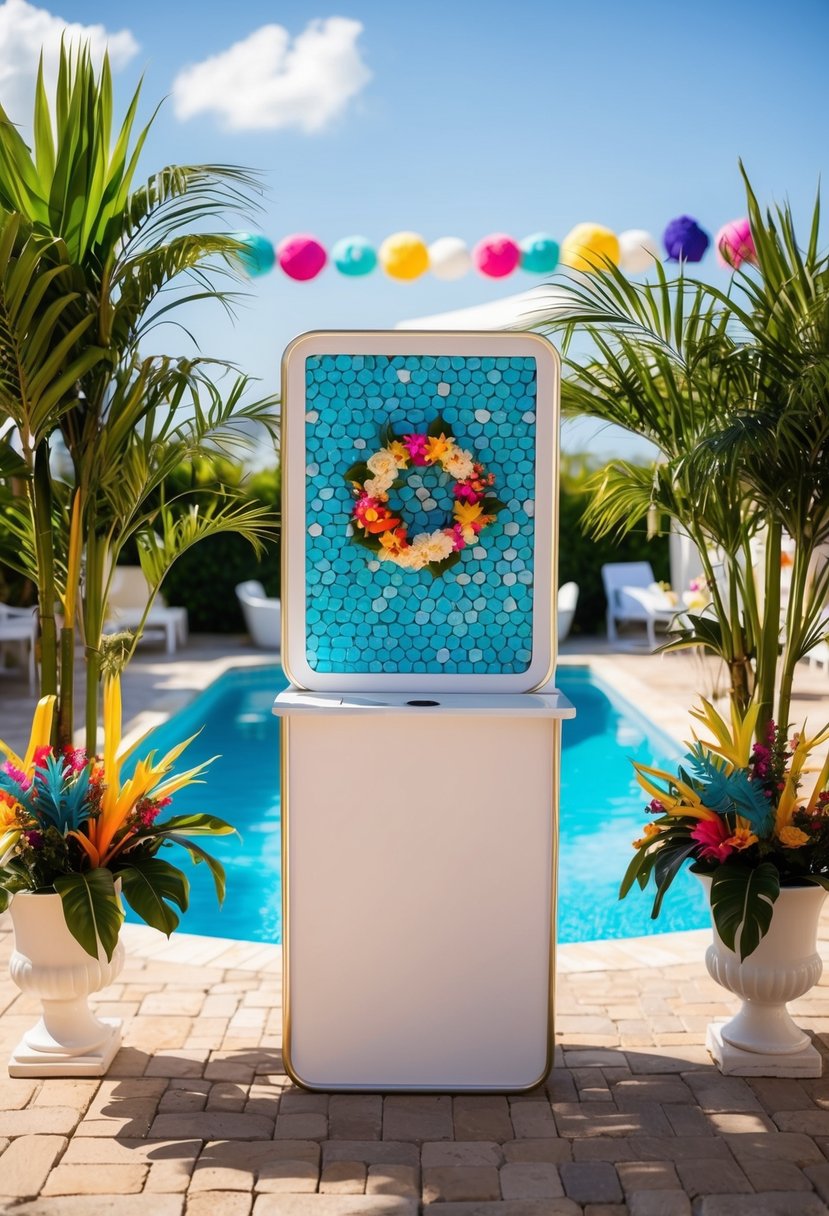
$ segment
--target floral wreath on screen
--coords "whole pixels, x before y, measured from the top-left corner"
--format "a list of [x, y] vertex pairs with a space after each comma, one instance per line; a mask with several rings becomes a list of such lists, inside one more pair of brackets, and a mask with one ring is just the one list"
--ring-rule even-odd
[[[460, 447], [446, 422], [438, 416], [425, 432], [397, 435], [388, 423], [380, 432], [381, 447], [365, 461], [354, 464], [344, 475], [356, 498], [351, 517], [352, 541], [373, 551], [378, 560], [388, 561], [406, 570], [427, 569], [437, 578], [461, 560], [461, 551], [494, 522], [504, 504], [493, 494], [494, 476], [475, 460], [471, 452]], [[452, 513], [442, 528], [410, 538], [399, 508], [389, 502], [389, 491], [401, 485], [406, 469], [437, 465], [455, 481]]]

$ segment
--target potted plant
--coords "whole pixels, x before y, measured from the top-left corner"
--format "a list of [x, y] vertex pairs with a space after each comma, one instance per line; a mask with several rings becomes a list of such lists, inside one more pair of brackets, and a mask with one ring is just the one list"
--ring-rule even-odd
[[772, 721], [767, 724], [762, 742], [752, 742], [760, 708], [756, 701], [743, 715], [732, 705], [730, 727], [707, 699], [691, 715], [708, 729], [713, 739], [695, 739], [675, 774], [636, 763], [637, 780], [650, 797], [648, 822], [620, 887], [620, 899], [637, 883], [643, 890], [653, 877], [656, 887], [652, 916], [657, 918], [665, 895], [686, 860], [708, 889], [715, 940], [705, 956], [711, 978], [743, 999], [741, 1011], [728, 1023], [709, 1027], [707, 1044], [723, 1071], [743, 1075], [820, 1076], [820, 1055], [787, 1014], [786, 1003], [807, 992], [819, 979], [823, 966], [816, 949], [818, 917], [829, 885], [829, 757], [811, 788], [802, 788], [809, 755], [829, 739], [829, 728], [809, 738], [805, 730], [793, 736]]
[[204, 861], [210, 869], [220, 905], [225, 893], [224, 869], [193, 837], [226, 835], [235, 831], [227, 822], [208, 814], [166, 815], [174, 792], [198, 780], [210, 761], [180, 773], [172, 768], [192, 739], [183, 740], [159, 759], [153, 752], [136, 762], [131, 776], [122, 778], [122, 768], [146, 737], [122, 747], [120, 676], [109, 676], [104, 683], [104, 755], [90, 757], [81, 749], [52, 746], [55, 695], [43, 697], [35, 709], [29, 746], [22, 757], [0, 741], [0, 911], [10, 905], [16, 943], [10, 966], [12, 980], [23, 990], [41, 998], [43, 1015], [14, 1051], [9, 1068], [11, 1075], [103, 1075], [120, 1044], [120, 1021], [96, 1019], [87, 1006], [88, 995], [115, 980], [124, 962], [119, 935], [124, 916], [122, 898], [142, 920], [170, 936], [188, 906], [189, 882], [180, 868], [160, 855], [169, 845], [180, 844], [196, 863]]

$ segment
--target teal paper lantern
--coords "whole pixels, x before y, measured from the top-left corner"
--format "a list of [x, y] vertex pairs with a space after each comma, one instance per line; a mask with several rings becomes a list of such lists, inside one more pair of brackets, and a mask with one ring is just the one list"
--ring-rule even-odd
[[264, 275], [274, 268], [276, 256], [273, 244], [261, 234], [239, 233], [229, 234], [244, 246], [238, 256], [246, 272], [252, 277]]
[[535, 233], [524, 238], [519, 242], [520, 256], [520, 268], [528, 272], [538, 274], [545, 274], [554, 271], [559, 261], [559, 245], [552, 237], [545, 233]]
[[331, 256], [336, 268], [341, 274], [351, 277], [356, 277], [366, 275], [372, 272], [377, 264], [377, 253], [369, 241], [361, 236], [351, 236], [340, 239], [334, 246], [331, 252]]

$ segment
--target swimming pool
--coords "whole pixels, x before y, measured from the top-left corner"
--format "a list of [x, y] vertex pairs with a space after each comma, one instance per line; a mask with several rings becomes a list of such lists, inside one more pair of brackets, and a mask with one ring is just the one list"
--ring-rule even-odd
[[[663, 766], [681, 753], [671, 739], [584, 668], [560, 668], [557, 684], [577, 707], [577, 718], [563, 725], [558, 902], [558, 940], [564, 943], [707, 927], [709, 919], [701, 885], [685, 871], [676, 879], [657, 922], [649, 920], [653, 894], [634, 891], [621, 903], [617, 898], [619, 883], [631, 855], [630, 843], [641, 832], [645, 799], [635, 782], [631, 760]], [[189, 786], [175, 795], [175, 813], [210, 811], [237, 825], [244, 839], [220, 838], [203, 842], [228, 868], [228, 899], [218, 911], [211, 879], [204, 866], [193, 868], [184, 856], [184, 868], [191, 880], [191, 908], [181, 923], [184, 932], [272, 942], [281, 940], [281, 882], [278, 720], [271, 713], [274, 695], [287, 684], [280, 667], [268, 666], [230, 671], [155, 732], [145, 749], [162, 751], [201, 728], [201, 733], [184, 755], [188, 767], [219, 753], [203, 785]]]

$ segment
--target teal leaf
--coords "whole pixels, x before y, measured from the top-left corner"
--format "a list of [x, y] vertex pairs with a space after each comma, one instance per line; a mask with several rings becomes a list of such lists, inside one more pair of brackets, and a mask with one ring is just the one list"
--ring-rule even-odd
[[98, 958], [98, 942], [103, 949], [107, 959], [111, 961], [124, 915], [115, 891], [112, 871], [105, 868], [98, 868], [81, 873], [65, 875], [54, 880], [54, 886], [62, 901], [66, 925], [72, 935], [92, 958]]
[[728, 947], [738, 953], [741, 961], [751, 954], [768, 931], [773, 913], [773, 907], [780, 891], [779, 874], [773, 863], [765, 862], [754, 868], [728, 862], [719, 866], [713, 874], [710, 898], [713, 919], [720, 937]]

